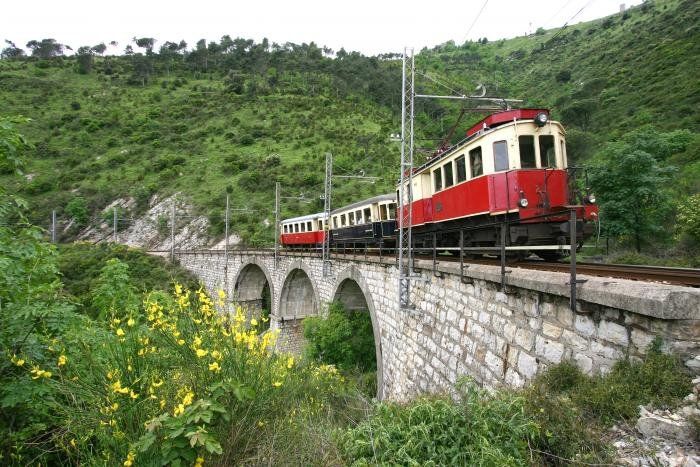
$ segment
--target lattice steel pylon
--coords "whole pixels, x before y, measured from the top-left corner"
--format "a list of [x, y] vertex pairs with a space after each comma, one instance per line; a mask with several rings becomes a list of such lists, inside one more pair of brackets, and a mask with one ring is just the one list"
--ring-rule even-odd
[[332, 175], [332, 153], [326, 153], [326, 169], [324, 195], [324, 203], [323, 230], [324, 234], [322, 246], [323, 277], [327, 277], [331, 275], [330, 246], [330, 225], [331, 219], [330, 215], [331, 209]]
[[415, 68], [413, 49], [405, 48], [403, 56], [402, 69], [401, 160], [399, 185], [397, 202], [399, 207], [399, 237], [397, 242], [398, 252], [398, 271], [399, 275], [398, 292], [398, 304], [399, 310], [408, 310], [413, 308], [410, 300], [411, 278], [413, 271], [412, 233], [411, 229], [413, 193], [412, 187], [414, 136], [414, 128]]

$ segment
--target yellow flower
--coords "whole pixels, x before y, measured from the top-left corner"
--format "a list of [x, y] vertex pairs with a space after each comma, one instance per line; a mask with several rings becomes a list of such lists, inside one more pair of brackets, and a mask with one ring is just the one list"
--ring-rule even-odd
[[209, 370], [214, 372], [217, 373], [221, 371], [221, 367], [219, 365], [216, 361], [210, 364], [209, 365]]
[[255, 327], [256, 325], [257, 327], [258, 323], [256, 319], [254, 318], [253, 317], [250, 321], [251, 326]]
[[191, 405], [193, 401], [194, 393], [190, 391], [183, 397], [183, 403], [185, 406], [190, 405]]
[[150, 384], [154, 387], [157, 388], [163, 385], [164, 383], [164, 381], [162, 379], [158, 382], [155, 381]]
[[133, 452], [129, 452], [127, 458], [124, 462], [123, 465], [124, 467], [128, 467], [132, 466], [135, 459], [135, 455]]
[[124, 336], [125, 334], [125, 332], [120, 328], [119, 327], [116, 331], [116, 335], [120, 337]]
[[33, 376], [32, 375], [32, 379], [46, 378], [50, 378], [52, 375], [52, 373], [48, 371], [42, 370], [37, 366], [35, 366], [30, 372]]
[[58, 359], [58, 363], [57, 364], [60, 368], [60, 366], [64, 366], [67, 362], [67, 357], [64, 355], [60, 355]]
[[132, 327], [134, 326], [135, 322], [136, 321], [132, 318], [129, 318], [127, 322], [127, 326]]
[[124, 394], [128, 394], [131, 390], [127, 387], [122, 387], [119, 379], [116, 382], [110, 385], [110, 386], [114, 393]]
[[70, 444], [74, 449], [76, 446], [76, 442], [75, 438], [74, 438], [70, 440]]
[[180, 284], [175, 284], [175, 291], [176, 295], [180, 295], [182, 292], [182, 288]]
[[177, 342], [177, 344], [181, 346], [185, 344], [185, 341], [183, 339], [179, 339]]
[[197, 357], [201, 358], [207, 355], [208, 353], [208, 351], [204, 349], [197, 349], [195, 350]]
[[162, 399], [159, 402], [160, 409], [163, 409], [165, 407], [166, 403], [166, 401]]
[[294, 363], [294, 359], [293, 356], [289, 356], [287, 360], [287, 368], [290, 369], [291, 369]]
[[19, 367], [23, 366], [25, 364], [25, 360], [17, 357], [16, 355], [13, 355], [11, 358], [12, 363]]
[[112, 320], [112, 323], [115, 325], [119, 325], [121, 322], [121, 320], [116, 318]]
[[174, 416], [178, 416], [182, 414], [183, 413], [185, 408], [183, 404], [178, 404], [178, 405], [174, 410]]
[[216, 359], [219, 360], [220, 360], [222, 356], [220, 352], [217, 350], [215, 350], [211, 352], [211, 356]]
[[199, 336], [195, 336], [193, 343], [194, 348], [195, 347], [197, 347], [201, 346], [202, 342], [202, 340]]
[[283, 383], [280, 381], [276, 381], [272, 383], [273, 386], [277, 388], [281, 386], [282, 386]]
[[131, 389], [130, 394], [131, 399], [135, 399], [134, 400], [138, 398], [140, 396], [132, 390]]
[[217, 293], [218, 293], [218, 297], [223, 300], [226, 297], [226, 293], [224, 291], [220, 289]]
[[202, 467], [204, 462], [204, 458], [202, 457], [197, 457], [195, 462], [194, 467]]

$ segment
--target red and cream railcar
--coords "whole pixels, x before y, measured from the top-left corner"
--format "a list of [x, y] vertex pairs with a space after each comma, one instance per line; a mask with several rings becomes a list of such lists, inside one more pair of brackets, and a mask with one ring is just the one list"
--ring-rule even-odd
[[325, 225], [323, 213], [309, 215], [283, 220], [280, 224], [280, 242], [282, 246], [297, 248], [318, 246], [323, 243], [325, 236], [324, 227]]
[[506, 245], [547, 245], [568, 243], [568, 228], [569, 210], [573, 208], [577, 210], [579, 242], [593, 230], [590, 222], [597, 219], [597, 206], [592, 195], [585, 196], [580, 205], [570, 198], [569, 180], [564, 129], [561, 124], [550, 120], [546, 109], [516, 109], [490, 115], [468, 130], [466, 139], [414, 170], [413, 183], [412, 225], [417, 246], [431, 247], [434, 233], [440, 246], [457, 246], [459, 242], [459, 231], [464, 230], [464, 246], [486, 246], [501, 245], [497, 227], [478, 228], [507, 220], [510, 227]]

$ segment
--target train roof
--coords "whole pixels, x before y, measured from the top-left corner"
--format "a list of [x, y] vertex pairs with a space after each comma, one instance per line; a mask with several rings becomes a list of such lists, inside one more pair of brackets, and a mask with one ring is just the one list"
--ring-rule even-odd
[[384, 201], [392, 201], [396, 202], [396, 196], [394, 192], [389, 194], [384, 194], [376, 196], [341, 207], [336, 209], [331, 212], [331, 215], [351, 209], [359, 207], [366, 205]]
[[281, 223], [288, 223], [305, 221], [312, 220], [320, 218], [324, 216], [324, 213], [316, 213], [314, 214], [313, 214], [286, 219], [282, 220]]

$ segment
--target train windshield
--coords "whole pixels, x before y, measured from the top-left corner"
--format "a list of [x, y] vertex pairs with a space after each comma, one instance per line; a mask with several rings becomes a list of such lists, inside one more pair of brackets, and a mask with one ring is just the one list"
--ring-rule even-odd
[[498, 141], [493, 143], [494, 163], [494, 171], [498, 172], [499, 171], [507, 170], [509, 165], [508, 156], [508, 150], [506, 141]]
[[539, 135], [539, 145], [541, 162], [543, 166], [552, 168], [553, 167], [557, 167], [557, 164], [555, 151], [554, 136], [550, 135]]
[[520, 154], [521, 168], [537, 168], [535, 150], [535, 145], [534, 136], [530, 135], [520, 135], [519, 138], [519, 146]]

